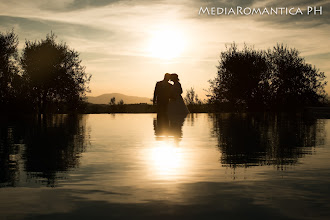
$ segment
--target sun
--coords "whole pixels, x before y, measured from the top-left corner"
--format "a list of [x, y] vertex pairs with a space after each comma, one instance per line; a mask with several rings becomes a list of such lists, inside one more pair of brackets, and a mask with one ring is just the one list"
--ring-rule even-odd
[[153, 33], [150, 43], [149, 48], [149, 52], [150, 56], [157, 58], [164, 59], [173, 59], [179, 57], [182, 53], [184, 49], [185, 45], [185, 41], [184, 38], [183, 33], [178, 30], [172, 29], [167, 29], [165, 30], [160, 30]]

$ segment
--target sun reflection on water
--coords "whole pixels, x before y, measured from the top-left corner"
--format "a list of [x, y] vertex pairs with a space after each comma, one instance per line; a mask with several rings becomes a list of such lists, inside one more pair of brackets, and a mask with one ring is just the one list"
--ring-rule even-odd
[[181, 175], [184, 167], [183, 154], [182, 150], [181, 148], [176, 146], [173, 142], [161, 142], [156, 144], [158, 146], [154, 146], [151, 150], [150, 158], [151, 158], [154, 175], [164, 178], [169, 179], [175, 178], [177, 176]]

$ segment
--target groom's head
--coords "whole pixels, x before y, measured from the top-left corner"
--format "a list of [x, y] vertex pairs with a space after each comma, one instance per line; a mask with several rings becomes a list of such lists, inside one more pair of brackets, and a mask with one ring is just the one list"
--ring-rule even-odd
[[165, 81], [169, 81], [170, 79], [171, 74], [167, 73], [165, 73], [164, 78]]

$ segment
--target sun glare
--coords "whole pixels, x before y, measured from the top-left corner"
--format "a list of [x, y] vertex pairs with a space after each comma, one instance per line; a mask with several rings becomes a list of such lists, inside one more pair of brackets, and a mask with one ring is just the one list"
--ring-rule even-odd
[[179, 57], [183, 51], [184, 50], [185, 42], [183, 35], [179, 30], [171, 29], [167, 29], [165, 30], [161, 30], [154, 33], [150, 42], [149, 51], [150, 55], [153, 57], [164, 59], [173, 59]]
[[167, 178], [168, 180], [172, 175], [172, 177], [178, 175], [178, 174], [182, 168], [183, 164], [182, 163], [182, 153], [180, 148], [175, 147], [171, 144], [167, 143], [162, 143], [161, 145], [154, 148], [153, 149], [150, 156], [151, 156], [153, 162], [153, 166], [157, 173], [162, 176]]

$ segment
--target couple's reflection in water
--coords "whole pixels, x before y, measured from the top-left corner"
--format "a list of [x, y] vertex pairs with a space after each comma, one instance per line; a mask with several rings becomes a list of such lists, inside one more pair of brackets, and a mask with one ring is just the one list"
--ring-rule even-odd
[[158, 113], [156, 118], [155, 118], [153, 122], [154, 126], [154, 131], [155, 137], [157, 141], [164, 141], [173, 140], [178, 147], [180, 141], [182, 137], [182, 129], [186, 116], [187, 115], [169, 115], [165, 113]]
[[184, 163], [185, 165], [182, 149], [180, 145], [182, 137], [182, 129], [186, 116], [186, 115], [173, 117], [173, 115], [161, 114], [158, 113], [156, 118], [153, 120], [155, 140], [156, 140], [151, 149], [150, 158], [152, 162], [150, 166], [154, 172], [154, 177], [168, 180], [175, 179], [184, 174]]

